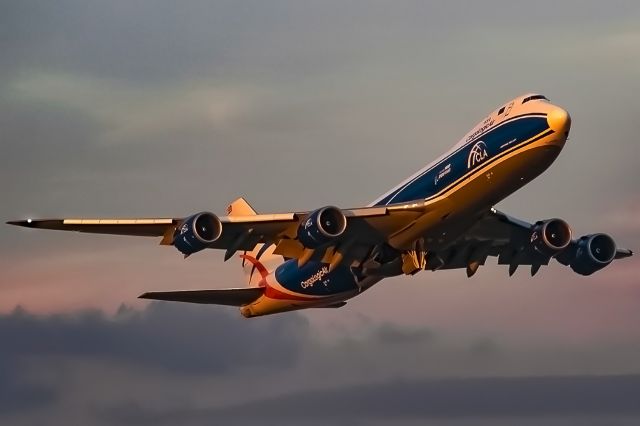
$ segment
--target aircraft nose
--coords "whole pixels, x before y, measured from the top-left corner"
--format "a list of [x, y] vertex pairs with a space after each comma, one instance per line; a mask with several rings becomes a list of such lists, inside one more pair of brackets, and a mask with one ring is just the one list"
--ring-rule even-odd
[[570, 116], [567, 111], [562, 108], [556, 106], [552, 106], [554, 107], [548, 112], [547, 117], [548, 124], [551, 129], [555, 132], [560, 134], [564, 134], [565, 137], [568, 136], [571, 124], [571, 120]]

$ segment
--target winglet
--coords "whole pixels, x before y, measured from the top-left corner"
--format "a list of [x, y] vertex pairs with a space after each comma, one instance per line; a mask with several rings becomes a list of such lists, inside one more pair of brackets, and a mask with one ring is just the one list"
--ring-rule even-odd
[[26, 219], [28, 220], [22, 220], [10, 221], [4, 222], [9, 225], [10, 225], [26, 227], [35, 227], [35, 223], [36, 222], [31, 219]]

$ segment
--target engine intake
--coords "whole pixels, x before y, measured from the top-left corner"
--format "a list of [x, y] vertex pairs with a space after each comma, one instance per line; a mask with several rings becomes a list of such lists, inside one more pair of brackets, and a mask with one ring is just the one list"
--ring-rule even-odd
[[576, 273], [583, 275], [590, 275], [599, 270], [609, 265], [614, 260], [616, 253], [616, 245], [614, 241], [609, 235], [600, 233], [583, 236], [578, 241], [574, 259], [571, 261], [570, 266]]
[[208, 212], [202, 212], [185, 218], [175, 232], [173, 244], [182, 254], [189, 255], [202, 250], [219, 238], [222, 232], [222, 224], [218, 217], [212, 213]]
[[565, 221], [556, 218], [538, 222], [532, 226], [530, 242], [534, 250], [548, 257], [553, 257], [568, 247], [571, 242], [572, 234], [570, 226]]
[[305, 248], [315, 249], [338, 238], [345, 232], [347, 225], [347, 221], [345, 215], [339, 208], [332, 206], [328, 206], [316, 210], [310, 213], [304, 221], [300, 223], [297, 233], [298, 238]]

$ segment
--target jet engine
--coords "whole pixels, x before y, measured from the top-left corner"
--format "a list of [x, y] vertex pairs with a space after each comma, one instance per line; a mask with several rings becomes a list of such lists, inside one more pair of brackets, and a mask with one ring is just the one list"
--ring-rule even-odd
[[577, 243], [575, 254], [569, 266], [577, 273], [583, 275], [590, 275], [599, 270], [609, 265], [614, 259], [616, 255], [616, 245], [613, 239], [608, 235], [600, 233], [583, 236], [579, 239]]
[[332, 206], [328, 206], [316, 210], [310, 213], [305, 220], [300, 223], [297, 233], [298, 238], [304, 247], [311, 249], [317, 248], [338, 238], [345, 232], [347, 225], [347, 220], [344, 214], [339, 208]]
[[571, 238], [572, 234], [570, 226], [564, 221], [556, 218], [538, 222], [532, 226], [530, 242], [534, 250], [546, 256], [552, 257], [559, 253], [568, 247], [571, 242]]
[[209, 212], [202, 212], [185, 218], [175, 232], [173, 244], [182, 254], [189, 255], [202, 250], [219, 238], [222, 232], [222, 224], [217, 216]]

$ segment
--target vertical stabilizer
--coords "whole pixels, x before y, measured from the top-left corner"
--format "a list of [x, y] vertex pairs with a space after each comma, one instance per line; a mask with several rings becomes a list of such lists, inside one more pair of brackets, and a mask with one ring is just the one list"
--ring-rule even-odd
[[230, 216], [247, 216], [256, 215], [257, 213], [246, 200], [242, 196], [231, 203], [230, 204], [227, 209], [227, 214]]
[[[284, 261], [283, 257], [272, 253], [275, 249], [275, 245], [271, 244], [259, 244], [251, 251], [245, 251], [240, 256], [247, 284], [251, 287], [257, 287], [262, 279], [276, 268], [280, 264]], [[256, 215], [257, 213], [245, 199], [241, 197], [232, 202], [228, 207], [227, 212], [228, 216], [247, 216]]]

